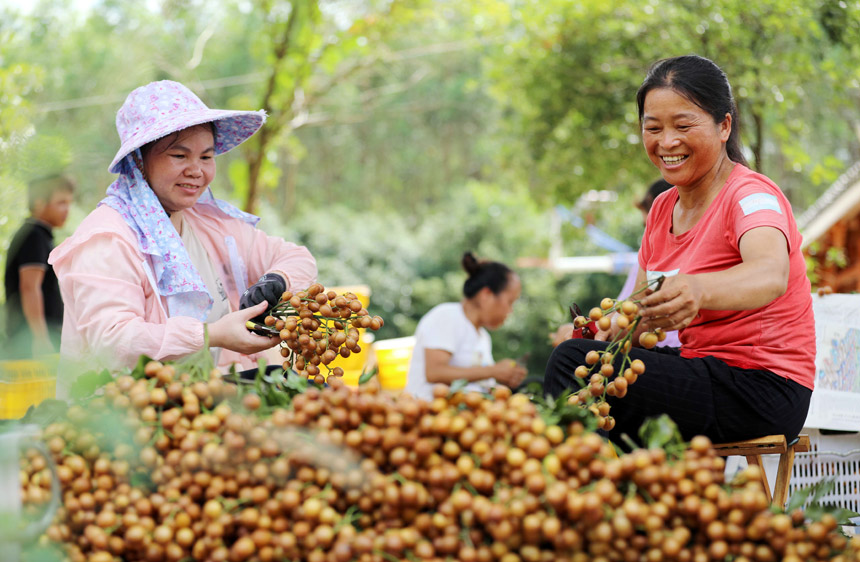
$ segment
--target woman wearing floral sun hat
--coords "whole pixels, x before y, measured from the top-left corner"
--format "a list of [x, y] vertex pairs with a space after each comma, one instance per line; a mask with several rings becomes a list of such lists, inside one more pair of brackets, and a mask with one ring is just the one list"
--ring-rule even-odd
[[88, 215], [73, 234], [53, 251], [49, 260], [57, 273], [65, 307], [61, 355], [68, 361], [111, 367], [133, 366], [142, 353], [158, 360], [175, 359], [203, 349], [206, 333], [218, 366], [224, 370], [234, 364], [238, 370], [254, 368], [259, 354], [278, 342], [247, 331], [245, 322], [260, 315], [288, 289], [306, 288], [316, 280], [316, 262], [306, 248], [269, 236], [255, 227], [260, 219], [214, 197], [209, 186], [215, 176], [215, 156], [231, 150], [253, 135], [265, 121], [264, 111], [211, 110], [183, 84], [161, 80], [133, 90], [117, 113], [116, 124], [122, 144], [108, 170], [119, 175], [95, 210]]

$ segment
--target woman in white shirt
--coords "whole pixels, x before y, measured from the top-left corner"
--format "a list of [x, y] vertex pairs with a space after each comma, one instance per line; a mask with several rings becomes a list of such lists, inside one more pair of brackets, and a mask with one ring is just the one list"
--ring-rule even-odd
[[405, 390], [417, 398], [432, 399], [432, 386], [437, 383], [450, 384], [456, 380], [464, 379], [470, 382], [465, 389], [486, 392], [500, 383], [515, 389], [526, 376], [526, 370], [509, 359], [498, 362], [493, 361], [491, 340], [488, 330], [494, 330], [503, 324], [521, 293], [521, 283], [517, 274], [502, 263], [476, 259], [472, 252], [465, 252], [461, 262], [469, 276], [464, 284], [464, 298], [459, 302], [443, 303], [434, 307], [419, 322], [415, 335], [415, 343]]

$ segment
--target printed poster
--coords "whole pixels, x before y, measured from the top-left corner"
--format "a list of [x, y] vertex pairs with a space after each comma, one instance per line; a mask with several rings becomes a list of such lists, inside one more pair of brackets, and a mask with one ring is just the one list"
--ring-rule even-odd
[[837, 430], [860, 431], [860, 294], [833, 294], [820, 297], [813, 294], [816, 336], [815, 386], [805, 427]]

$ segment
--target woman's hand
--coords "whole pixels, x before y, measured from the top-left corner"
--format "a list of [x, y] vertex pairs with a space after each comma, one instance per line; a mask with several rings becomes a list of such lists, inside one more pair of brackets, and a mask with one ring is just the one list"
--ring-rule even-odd
[[551, 343], [552, 347], [556, 347], [565, 341], [571, 338], [575, 326], [571, 323], [566, 323], [559, 326], [557, 330], [549, 334], [548, 336]]
[[666, 331], [683, 329], [689, 325], [697, 316], [702, 306], [703, 291], [696, 275], [679, 274], [664, 279], [661, 288], [657, 291], [650, 293], [640, 301], [641, 313], [650, 330], [659, 327]]
[[268, 308], [268, 301], [263, 301], [251, 307], [227, 314], [215, 322], [208, 325], [209, 343], [210, 347], [220, 347], [244, 354], [251, 354], [260, 352], [279, 344], [279, 338], [258, 335], [249, 331], [246, 327], [246, 322], [265, 313]]
[[526, 376], [527, 370], [510, 359], [505, 359], [496, 363], [495, 362], [493, 378], [511, 388], [517, 388]]
[[594, 339], [597, 341], [612, 341], [621, 333], [625, 331], [618, 327], [616, 319], [618, 315], [616, 312], [612, 312], [609, 316], [611, 320], [610, 327], [608, 330], [598, 330]]

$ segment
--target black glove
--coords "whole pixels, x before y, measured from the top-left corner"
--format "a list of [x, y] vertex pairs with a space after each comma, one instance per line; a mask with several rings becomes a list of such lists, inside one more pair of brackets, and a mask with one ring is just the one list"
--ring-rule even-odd
[[[281, 275], [274, 273], [267, 273], [259, 279], [259, 281], [247, 289], [242, 295], [240, 299], [240, 309], [245, 309], [256, 305], [264, 301], [268, 302], [270, 308], [275, 306], [279, 301], [281, 296], [286, 290], [286, 282]], [[252, 320], [258, 323], [263, 323], [266, 313], [265, 313]]]

